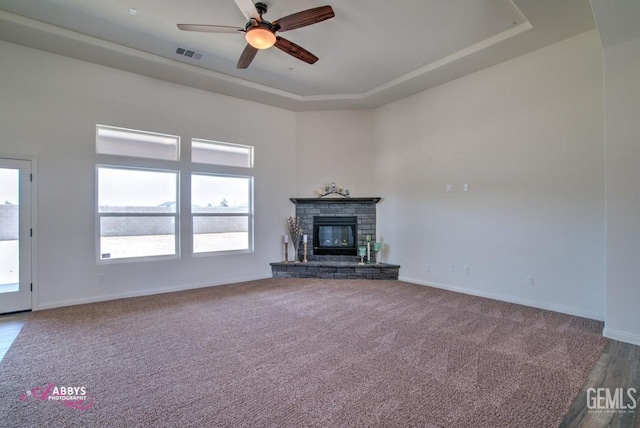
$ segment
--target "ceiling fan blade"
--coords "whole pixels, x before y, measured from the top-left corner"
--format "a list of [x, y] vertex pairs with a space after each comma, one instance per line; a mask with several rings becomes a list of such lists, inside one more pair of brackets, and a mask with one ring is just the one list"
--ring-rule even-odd
[[277, 36], [275, 46], [284, 52], [300, 60], [310, 64], [314, 64], [318, 59], [318, 58], [310, 52], [296, 44], [284, 38]]
[[313, 8], [292, 14], [279, 19], [273, 22], [274, 25], [279, 25], [280, 27], [278, 31], [282, 32], [310, 25], [329, 19], [335, 16], [335, 14], [331, 6], [320, 6], [322, 7]]
[[177, 24], [178, 28], [185, 31], [205, 32], [216, 33], [232, 33], [245, 32], [244, 28], [228, 26], [212, 25], [188, 24]]
[[252, 0], [234, 0], [236, 4], [247, 20], [249, 20], [252, 18], [260, 20], [260, 16]]
[[250, 64], [256, 55], [259, 50], [248, 44], [247, 44], [238, 61], [237, 66], [238, 69], [246, 69]]

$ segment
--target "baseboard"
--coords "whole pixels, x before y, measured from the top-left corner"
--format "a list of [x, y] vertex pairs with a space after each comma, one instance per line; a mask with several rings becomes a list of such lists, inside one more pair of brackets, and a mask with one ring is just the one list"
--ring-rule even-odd
[[568, 307], [560, 305], [547, 304], [542, 302], [498, 294], [485, 292], [463, 287], [459, 287], [436, 283], [423, 281], [404, 277], [400, 277], [399, 280], [406, 282], [462, 293], [516, 304], [567, 314], [600, 321], [604, 321], [603, 314], [586, 311], [576, 308]]
[[89, 297], [85, 298], [72, 299], [57, 301], [39, 305], [33, 308], [34, 311], [43, 310], [76, 305], [94, 303], [105, 301], [127, 298], [138, 297], [189, 290], [244, 282], [271, 278], [271, 274], [266, 276], [238, 278], [231, 280], [217, 281], [212, 281], [204, 283], [187, 284], [159, 289], [145, 290], [137, 290], [133, 292]]
[[640, 346], [640, 335], [630, 333], [622, 331], [617, 330], [609, 329], [605, 327], [603, 330], [603, 336], [615, 340], [631, 344]]

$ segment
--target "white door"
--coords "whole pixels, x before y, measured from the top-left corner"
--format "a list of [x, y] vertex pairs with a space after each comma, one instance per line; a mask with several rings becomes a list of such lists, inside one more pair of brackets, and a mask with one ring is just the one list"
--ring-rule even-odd
[[27, 160], [17, 160], [0, 158], [0, 314], [27, 310], [31, 310], [31, 291], [32, 287], [31, 256], [31, 162]]

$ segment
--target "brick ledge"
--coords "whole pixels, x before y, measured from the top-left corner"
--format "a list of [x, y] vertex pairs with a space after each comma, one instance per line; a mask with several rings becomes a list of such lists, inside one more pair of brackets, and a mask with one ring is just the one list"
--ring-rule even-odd
[[300, 262], [296, 263], [292, 262], [278, 262], [270, 263], [273, 277], [306, 278], [356, 279], [391, 279], [398, 280], [400, 265], [382, 263], [376, 264], [367, 264], [361, 265], [356, 262], [338, 261], [310, 261], [306, 263]]

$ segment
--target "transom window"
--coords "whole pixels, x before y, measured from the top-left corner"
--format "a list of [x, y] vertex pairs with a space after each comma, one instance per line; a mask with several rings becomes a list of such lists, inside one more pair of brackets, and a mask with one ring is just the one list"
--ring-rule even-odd
[[198, 163], [227, 166], [249, 168], [253, 167], [253, 148], [249, 146], [199, 139], [192, 139], [192, 161]]
[[96, 130], [96, 147], [97, 153], [115, 155], [147, 158], [165, 160], [179, 160], [179, 155], [180, 137], [172, 135], [127, 129], [101, 125], [97, 125]]

